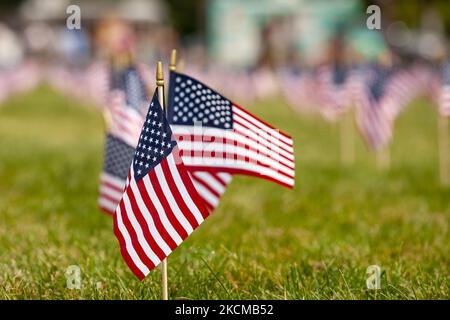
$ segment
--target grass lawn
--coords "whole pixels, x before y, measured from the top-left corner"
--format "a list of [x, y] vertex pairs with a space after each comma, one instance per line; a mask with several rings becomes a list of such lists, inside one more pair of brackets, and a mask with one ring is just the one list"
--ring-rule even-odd
[[[274, 100], [252, 106], [251, 110], [264, 119], [294, 136], [296, 148], [297, 178], [295, 190], [289, 190], [270, 182], [242, 176], [235, 178], [225, 194], [217, 211], [169, 257], [169, 293], [173, 299], [450, 299], [450, 242], [449, 233], [450, 207], [450, 188], [441, 187], [438, 178], [436, 112], [426, 101], [419, 101], [410, 106], [397, 122], [391, 150], [392, 163], [389, 170], [378, 170], [373, 154], [369, 153], [355, 132], [356, 158], [352, 165], [340, 165], [339, 125], [326, 123], [321, 118], [293, 113], [284, 103]], [[13, 98], [0, 107], [0, 299], [160, 299], [160, 270], [155, 270], [142, 282], [138, 281], [124, 263], [112, 227], [112, 219], [100, 213], [96, 204], [99, 174], [102, 166], [104, 131], [101, 114], [93, 108], [59, 96], [47, 87], [41, 87], [27, 95]], [[382, 269], [381, 290], [366, 290], [366, 267], [376, 264]], [[78, 265], [81, 269], [82, 290], [66, 289], [65, 269], [70, 265]]]

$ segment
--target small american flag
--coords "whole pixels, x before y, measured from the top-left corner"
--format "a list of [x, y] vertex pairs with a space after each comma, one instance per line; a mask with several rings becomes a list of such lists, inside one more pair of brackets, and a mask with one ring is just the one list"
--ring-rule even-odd
[[110, 123], [106, 139], [104, 162], [104, 168], [100, 178], [100, 192], [98, 202], [100, 208], [107, 214], [113, 215], [121, 197], [126, 181], [128, 170], [133, 158], [134, 151], [138, 141], [140, 132], [145, 119], [145, 105], [148, 103], [147, 92], [143, 83], [135, 69], [131, 67], [114, 75], [112, 82], [112, 91], [110, 92], [107, 115], [109, 113]]
[[350, 98], [349, 77], [349, 71], [345, 66], [337, 64], [330, 65], [325, 65], [320, 67], [317, 72], [317, 90], [318, 88], [317, 96], [319, 109], [325, 118], [330, 120], [334, 120], [350, 106], [351, 102]]
[[[180, 73], [172, 72], [169, 93], [169, 118], [178, 141], [179, 148], [184, 162], [191, 173], [206, 172], [221, 177], [226, 173], [251, 175], [269, 180], [291, 188], [294, 186], [294, 177], [295, 169], [292, 138], [259, 119], [199, 81]], [[202, 191], [198, 190], [202, 196]]]
[[357, 106], [357, 124], [361, 133], [369, 147], [375, 150], [379, 150], [386, 147], [392, 136], [392, 120], [385, 109], [392, 104], [393, 97], [387, 94], [386, 86], [392, 71], [385, 68], [377, 67], [370, 70], [362, 67], [361, 72], [371, 72], [371, 75], [365, 85], [361, 86], [358, 95], [355, 99]]
[[448, 62], [443, 65], [442, 72], [442, 86], [440, 91], [439, 102], [439, 112], [442, 116], [446, 117], [450, 117], [450, 62]]
[[172, 138], [172, 133], [167, 120], [164, 115], [155, 92], [145, 121], [128, 175], [125, 190], [114, 215], [114, 232], [119, 242], [122, 255], [127, 264], [136, 276], [141, 280], [177, 247], [198, 227], [209, 214], [202, 200], [198, 194], [178, 153], [177, 143]]

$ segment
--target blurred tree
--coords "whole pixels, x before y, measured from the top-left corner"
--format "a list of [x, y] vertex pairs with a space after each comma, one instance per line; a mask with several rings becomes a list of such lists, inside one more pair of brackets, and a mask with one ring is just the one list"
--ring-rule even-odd
[[206, 4], [206, 0], [192, 0], [188, 1], [184, 0], [167, 0], [167, 4], [169, 8], [169, 21], [175, 28], [179, 33], [182, 38], [189, 36], [197, 35], [204, 36], [205, 25], [206, 15], [206, 10], [205, 8]]

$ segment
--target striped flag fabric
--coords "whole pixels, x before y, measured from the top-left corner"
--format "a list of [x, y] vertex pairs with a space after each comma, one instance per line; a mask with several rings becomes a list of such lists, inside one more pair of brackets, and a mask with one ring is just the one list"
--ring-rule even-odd
[[132, 161], [134, 152], [145, 118], [145, 106], [148, 102], [147, 91], [139, 75], [133, 67], [127, 69], [116, 73], [112, 80], [112, 89], [109, 96], [108, 108], [106, 112], [110, 123], [108, 129], [105, 146], [103, 171], [100, 177], [100, 184], [98, 204], [101, 210], [107, 214], [113, 215], [122, 195], [126, 180], [129, 167]]
[[345, 66], [337, 64], [333, 64], [329, 65], [324, 65], [317, 69], [317, 98], [319, 109], [325, 118], [329, 120], [334, 120], [348, 108], [350, 107], [351, 100], [350, 99], [351, 88], [349, 86], [349, 74], [348, 70]]
[[358, 91], [358, 96], [354, 99], [357, 106], [357, 111], [356, 115], [358, 128], [368, 146], [372, 149], [377, 151], [386, 147], [392, 137], [392, 129], [393, 131], [392, 119], [386, 110], [393, 104], [393, 97], [388, 94], [387, 84], [390, 74], [390, 70], [379, 67], [368, 70], [362, 67], [361, 72], [370, 72], [372, 73]]
[[439, 111], [440, 115], [446, 117], [450, 117], [450, 62], [448, 62], [443, 65], [442, 70], [442, 84], [439, 97]]
[[140, 135], [138, 144], [129, 170], [125, 189], [114, 216], [114, 232], [119, 242], [122, 255], [129, 268], [141, 280], [187, 238], [208, 216], [209, 212], [198, 194], [178, 153], [177, 142], [173, 138], [170, 126], [161, 108], [155, 91]]
[[[187, 166], [191, 178], [193, 183], [208, 209], [212, 211], [218, 206], [221, 197], [225, 191], [227, 186], [231, 183], [233, 174], [218, 170], [204, 170], [193, 167]], [[170, 98], [171, 96], [172, 89], [175, 79], [174, 77], [175, 73], [171, 71], [169, 86], [169, 91], [168, 114], [173, 114], [174, 100]], [[183, 128], [171, 122], [173, 132], [176, 136], [183, 137], [183, 132], [178, 131]]]
[[[295, 169], [293, 142], [291, 137], [251, 114], [235, 103], [227, 99], [201, 82], [184, 74], [172, 72], [169, 93], [169, 109], [168, 117], [179, 146], [181, 156], [190, 173], [205, 172], [221, 177], [226, 173], [231, 175], [238, 174], [250, 175], [269, 180], [293, 189]], [[201, 189], [199, 193], [203, 196]]]

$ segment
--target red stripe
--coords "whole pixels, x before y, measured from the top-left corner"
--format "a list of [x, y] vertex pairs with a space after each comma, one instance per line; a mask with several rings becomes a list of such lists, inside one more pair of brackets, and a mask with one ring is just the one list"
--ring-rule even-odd
[[100, 211], [108, 216], [112, 216], [110, 217], [114, 216], [115, 211], [111, 211], [111, 210], [103, 206], [99, 205], [99, 207]]
[[[210, 155], [206, 154], [201, 154], [197, 156], [204, 158], [203, 159], [207, 158], [216, 159], [224, 159], [241, 160], [245, 162], [247, 165], [247, 163], [251, 163], [261, 167], [270, 169], [279, 174], [289, 178], [294, 178], [294, 174], [291, 175], [281, 171], [280, 170], [253, 158], [245, 157], [233, 153], [215, 152], [214, 153]], [[216, 171], [224, 171], [228, 172], [227, 170], [217, 169], [218, 167], [216, 167]], [[184, 154], [183, 150], [181, 150], [179, 155], [183, 156]], [[221, 167], [218, 168], [227, 168], [229, 167]], [[193, 165], [189, 165], [189, 167], [193, 167]]]
[[217, 171], [224, 172], [232, 174], [240, 174], [253, 176], [262, 178], [276, 183], [291, 189], [295, 186], [283, 182], [269, 176], [263, 175], [260, 174], [253, 171], [251, 171], [243, 169], [229, 168], [223, 167], [217, 168], [213, 168], [205, 166], [201, 166], [193, 165], [194, 166], [189, 166], [190, 169], [196, 171], [202, 171], [215, 172]]
[[188, 235], [186, 231], [180, 223], [174, 214], [161, 188], [157, 177], [153, 169], [148, 174], [149, 178], [154, 189], [154, 191], [160, 202], [165, 212], [168, 219], [176, 231], [184, 241]]
[[221, 194], [218, 193], [218, 192], [211, 188], [209, 184], [205, 182], [200, 178], [199, 178], [194, 175], [192, 175], [192, 178], [198, 183], [202, 185], [218, 198], [220, 198]]
[[[251, 114], [241, 107], [235, 103], [233, 101], [233, 106], [237, 108], [241, 111], [245, 113], [249, 116], [255, 120], [260, 122], [261, 123], [274, 130], [275, 130], [282, 135], [287, 138], [292, 140], [292, 137], [280, 131], [276, 128], [267, 123], [259, 118]], [[256, 125], [258, 127], [263, 130], [265, 130], [264, 128], [260, 128], [260, 126]]]
[[[177, 134], [179, 135], [175, 135], [177, 141], [197, 142], [201, 142], [208, 143], [217, 142], [221, 143], [225, 145], [231, 145], [249, 150], [266, 157], [271, 159], [290, 169], [294, 169], [294, 165], [290, 166], [276, 159], [272, 156], [249, 145], [239, 142], [235, 139], [219, 138], [214, 137], [216, 136], [204, 135], [181, 135]], [[247, 136], [241, 132], [237, 129], [232, 129], [236, 134], [246, 138], [258, 144], [262, 144], [255, 139]], [[270, 147], [264, 146], [267, 150], [274, 152], [282, 158], [291, 163], [294, 163], [294, 161], [288, 158], [274, 149], [273, 151]], [[283, 150], [291, 154], [293, 152]], [[183, 151], [188, 151], [187, 149], [183, 149]], [[190, 140], [185, 139], [189, 138]], [[267, 143], [271, 144], [270, 142]]]
[[214, 176], [215, 179], [225, 187], [228, 185], [228, 182], [224, 181], [217, 173], [209, 173]]
[[175, 242], [169, 234], [166, 229], [163, 225], [160, 219], [159, 215], [150, 198], [147, 191], [144, 183], [142, 179], [136, 184], [138, 188], [143, 201], [146, 206], [148, 211], [152, 217], [156, 228], [167, 245], [173, 250], [177, 247]]
[[193, 229], [198, 228], [198, 223], [191, 211], [187, 206], [175, 183], [166, 159], [161, 162], [161, 167], [165, 177], [166, 181], [177, 204], [183, 214], [189, 222]]
[[[120, 188], [115, 185], [114, 185], [106, 180], [102, 179], [101, 180], [101, 184], [111, 189], [113, 189], [119, 192], [123, 192], [125, 190], [122, 188]], [[124, 183], [125, 185], [125, 182]]]
[[121, 253], [126, 263], [131, 270], [138, 278], [141, 281], [146, 277], [134, 263], [132, 259], [128, 253], [125, 242], [125, 240], [122, 235], [118, 227], [117, 222], [117, 212], [114, 216], [114, 233], [119, 242]]
[[[125, 227], [126, 228], [131, 239], [132, 245], [137, 254], [142, 262], [151, 270], [156, 266], [153, 263], [145, 253], [138, 240], [137, 234], [128, 218], [124, 204], [124, 201], [121, 201], [119, 205], [122, 213], [121, 218], [122, 216], [122, 221]], [[130, 213], [133, 214], [133, 212]]]
[[133, 211], [135, 217], [142, 229], [144, 237], [152, 250], [156, 254], [161, 261], [167, 256], [165, 254], [159, 246], [154, 238], [149, 231], [149, 227], [142, 214], [138, 206], [134, 195], [131, 188], [128, 188], [126, 192], [129, 198], [129, 201]]
[[114, 198], [110, 195], [103, 193], [105, 192], [100, 192], [100, 199], [105, 198], [107, 200], [108, 200], [112, 202], [116, 202], [118, 204], [121, 199], [121, 197], [119, 198]]
[[[292, 147], [292, 146], [286, 144], [276, 137], [272, 136], [271, 135], [267, 133], [270, 137], [277, 139], [280, 143], [281, 144], [277, 144], [261, 135], [261, 134], [255, 131], [254, 129], [250, 128], [245, 124], [235, 117], [233, 121], [238, 124], [257, 135], [259, 138], [264, 140], [267, 144], [276, 146], [277, 147], [290, 154], [292, 154], [292, 151], [287, 150], [282, 144], [282, 143], [287, 146]], [[262, 143], [257, 140], [257, 139], [249, 137], [243, 132], [241, 132], [236, 128], [232, 129], [236, 132], [238, 132], [243, 136], [250, 138], [258, 143]], [[272, 149], [273, 148], [265, 146], [267, 147], [266, 148]], [[257, 129], [260, 130], [262, 129]]]
[[209, 215], [209, 212], [205, 206], [203, 201], [200, 197], [193, 184], [183, 163], [181, 162], [177, 164], [176, 165], [177, 169], [184, 184], [190, 196], [194, 203], [197, 207], [202, 215], [204, 219]]

